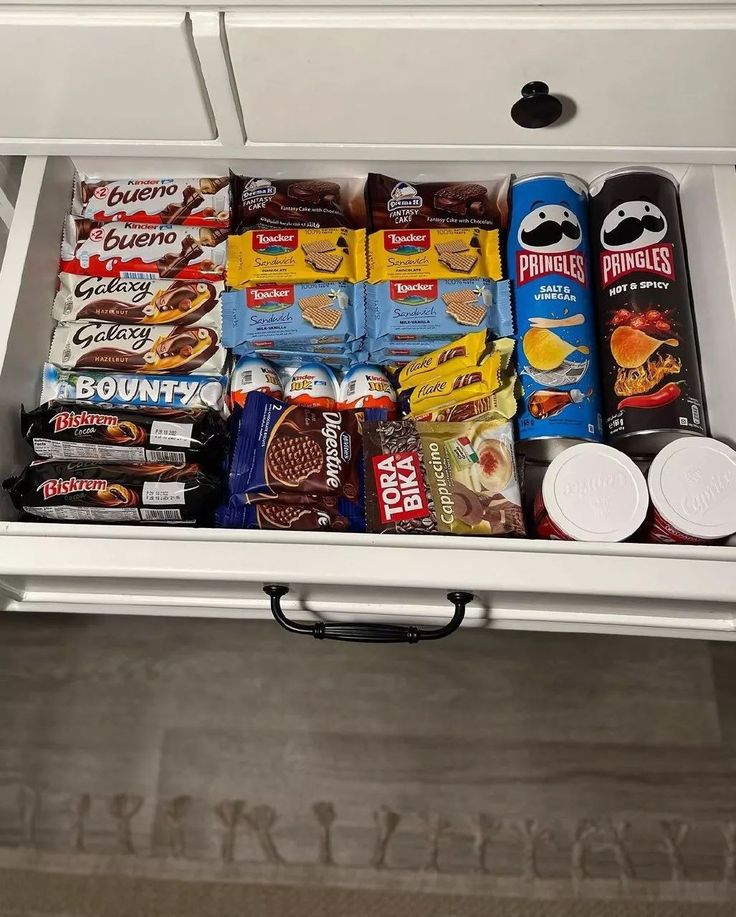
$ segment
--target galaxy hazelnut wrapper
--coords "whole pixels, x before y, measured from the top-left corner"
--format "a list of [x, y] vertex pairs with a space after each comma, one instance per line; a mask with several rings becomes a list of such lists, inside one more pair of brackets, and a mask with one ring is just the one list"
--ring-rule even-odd
[[49, 362], [59, 368], [153, 374], [219, 374], [224, 368], [226, 357], [225, 347], [221, 346], [218, 330], [212, 328], [196, 326], [170, 326], [126, 325], [92, 321], [57, 326], [50, 345]]
[[367, 527], [370, 532], [401, 534], [525, 535], [519, 482], [514, 453], [513, 426], [506, 419], [491, 414], [461, 423], [420, 423], [410, 419], [364, 424], [365, 488]]
[[87, 320], [124, 324], [161, 325], [197, 325], [221, 329], [222, 322], [220, 299], [224, 291], [223, 281], [196, 279], [184, 280], [126, 279], [118, 277], [95, 277], [60, 273], [59, 285], [52, 308], [52, 319], [61, 323]]

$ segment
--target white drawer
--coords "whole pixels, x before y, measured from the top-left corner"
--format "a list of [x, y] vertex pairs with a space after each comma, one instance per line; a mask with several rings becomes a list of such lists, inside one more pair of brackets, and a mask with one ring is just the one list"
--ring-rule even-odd
[[202, 85], [186, 14], [182, 11], [161, 12], [95, 9], [27, 11], [19, 12], [6, 10], [0, 11], [0, 82], [5, 88], [0, 101], [0, 139], [104, 141], [125, 140], [209, 140], [215, 135]]
[[[0, 522], [0, 609], [77, 610], [259, 617], [268, 613], [262, 584], [284, 582], [292, 588], [285, 606], [299, 617], [315, 612], [330, 617], [435, 620], [450, 616], [445, 592], [465, 588], [478, 596], [468, 612], [468, 623], [493, 626], [734, 637], [736, 609], [736, 548], [638, 545], [588, 545], [505, 539], [242, 532]], [[29, 454], [17, 431], [18, 405], [38, 402], [40, 367], [47, 353], [51, 327], [49, 311], [56, 275], [59, 234], [74, 167], [67, 157], [28, 157], [0, 282], [0, 476], [28, 460]], [[678, 166], [702, 353], [705, 385], [713, 434], [736, 442], [736, 413], [733, 409], [733, 354], [736, 350], [736, 176], [732, 166]], [[467, 177], [486, 174], [489, 164], [388, 163], [380, 167], [411, 177]], [[328, 175], [362, 171], [369, 163], [249, 163], [255, 172]], [[606, 166], [570, 163], [568, 168], [590, 179]], [[119, 159], [113, 163], [118, 174], [140, 172], [144, 165]], [[10, 503], [3, 497], [0, 519], [13, 520]], [[542, 161], [523, 167], [529, 173], [549, 166]], [[178, 164], [168, 160], [161, 168], [174, 175]], [[179, 163], [180, 173], [191, 172], [193, 162]]]
[[[250, 143], [422, 145], [567, 148], [572, 158], [577, 150], [638, 148], [736, 150], [736, 54], [736, 10], [589, 11], [528, 9], [403, 10], [369, 9], [309, 10], [241, 10], [225, 14], [227, 39], [248, 138]], [[509, 113], [524, 84], [534, 80], [546, 82], [563, 103], [563, 116], [556, 124], [538, 131], [516, 126]]]

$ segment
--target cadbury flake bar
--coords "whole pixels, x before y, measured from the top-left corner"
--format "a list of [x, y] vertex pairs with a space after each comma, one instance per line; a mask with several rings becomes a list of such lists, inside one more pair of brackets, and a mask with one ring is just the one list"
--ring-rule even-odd
[[21, 433], [38, 457], [62, 460], [92, 460], [110, 462], [157, 462], [181, 464], [222, 450], [225, 442], [225, 428], [223, 418], [211, 410], [201, 409], [188, 410], [165, 408], [108, 408], [85, 404], [51, 402], [31, 410], [21, 409]]
[[224, 291], [224, 282], [212, 280], [140, 280], [115, 277], [93, 277], [61, 273], [59, 277], [59, 286], [52, 308], [52, 317], [58, 322], [64, 323], [87, 320], [126, 324], [157, 325], [186, 325], [195, 324], [221, 330], [220, 298]]
[[228, 227], [203, 227], [115, 222], [99, 222], [67, 215], [62, 238], [60, 271], [75, 274], [136, 279], [221, 279], [225, 274]]
[[508, 220], [509, 176], [498, 176], [485, 181], [431, 182], [409, 182], [370, 172], [366, 184], [366, 200], [370, 227], [374, 231], [390, 229], [406, 229], [459, 228], [504, 229]]
[[369, 282], [419, 280], [430, 278], [446, 280], [468, 278], [499, 281], [503, 279], [499, 234], [498, 230], [458, 229], [401, 229], [374, 232], [368, 237]]
[[317, 281], [337, 282], [341, 281], [358, 282], [366, 279], [365, 231], [344, 229], [299, 229], [255, 230], [229, 237], [227, 258], [227, 282], [230, 287], [241, 288], [247, 284], [274, 283], [311, 283]]
[[77, 174], [74, 181], [72, 213], [76, 216], [96, 221], [119, 221], [136, 223], [175, 224], [228, 227], [230, 223], [230, 177], [202, 178], [174, 178], [108, 179], [94, 178]]
[[239, 420], [229, 480], [230, 495], [295, 493], [339, 495], [351, 500], [358, 498], [361, 443], [358, 421], [353, 411], [320, 410], [298, 405], [289, 405], [257, 391], [248, 396]]
[[42, 520], [81, 522], [177, 524], [207, 524], [212, 520], [222, 483], [216, 476], [205, 472], [195, 464], [175, 465], [160, 463], [138, 464], [102, 464], [90, 462], [62, 462], [50, 460], [30, 463], [19, 475], [2, 482], [17, 509]]
[[186, 374], [195, 372], [210, 374], [223, 372], [227, 353], [220, 343], [216, 329], [193, 326], [151, 326], [110, 324], [102, 322], [77, 322], [66, 325], [58, 325], [53, 335], [49, 355], [49, 362], [63, 369], [100, 370], [152, 374]]
[[251, 229], [286, 228], [357, 228], [365, 226], [365, 206], [363, 198], [364, 179], [360, 178], [326, 179], [274, 179], [263, 177], [232, 176], [234, 205], [236, 210], [234, 224], [241, 233]]
[[486, 416], [459, 423], [418, 423], [413, 420], [366, 423], [364, 429], [365, 481], [367, 525], [369, 532], [404, 534], [525, 535], [518, 475], [515, 462], [512, 424], [503, 419]]
[[225, 411], [225, 397], [228, 381], [226, 376], [216, 375], [156, 375], [92, 372], [61, 369], [47, 362], [44, 366], [41, 400], [42, 404], [51, 401], [76, 402], [87, 402], [95, 405], [188, 408], [210, 408], [221, 412]]

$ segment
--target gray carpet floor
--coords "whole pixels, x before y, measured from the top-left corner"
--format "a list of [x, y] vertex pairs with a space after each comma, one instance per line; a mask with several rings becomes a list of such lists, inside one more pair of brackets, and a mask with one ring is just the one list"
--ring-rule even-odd
[[79, 917], [258, 914], [267, 917], [376, 914], [521, 917], [594, 914], [598, 917], [696, 917], [736, 912], [736, 646], [621, 637], [466, 631], [435, 645], [408, 647], [340, 646], [291, 637], [272, 624], [178, 619], [6, 615], [0, 619], [0, 915]]

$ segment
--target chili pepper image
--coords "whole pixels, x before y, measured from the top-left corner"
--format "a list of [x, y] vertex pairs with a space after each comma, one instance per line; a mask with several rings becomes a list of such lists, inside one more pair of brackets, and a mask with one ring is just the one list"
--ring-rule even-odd
[[624, 408], [654, 408], [666, 405], [677, 399], [682, 394], [682, 389], [680, 383], [676, 382], [669, 382], [657, 391], [643, 395], [628, 396], [619, 401], [618, 408], [620, 410]]

